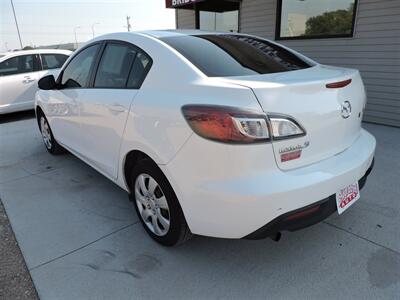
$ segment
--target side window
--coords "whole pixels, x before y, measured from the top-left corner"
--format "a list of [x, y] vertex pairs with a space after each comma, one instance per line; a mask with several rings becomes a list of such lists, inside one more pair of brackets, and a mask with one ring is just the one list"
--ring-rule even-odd
[[67, 59], [68, 57], [67, 55], [59, 54], [41, 54], [42, 63], [43, 69], [44, 70], [52, 69], [61, 68], [64, 63]]
[[91, 71], [93, 67], [98, 50], [101, 45], [97, 44], [89, 47], [85, 49], [79, 53], [70, 61], [68, 65], [64, 70], [62, 77], [61, 83], [63, 88], [84, 88], [88, 86], [90, 78]]
[[96, 76], [94, 86], [98, 88], [125, 88], [128, 79], [129, 73], [132, 63], [135, 59], [137, 52], [135, 49], [126, 45], [114, 43], [108, 43], [105, 49], [100, 62]]
[[19, 74], [32, 72], [37, 69], [34, 67], [35, 61], [34, 55], [22, 55], [24, 56], [19, 56], [13, 57], [1, 63], [0, 64], [0, 76], [3, 76]]
[[132, 67], [132, 68], [128, 81], [127, 87], [130, 88], [136, 89], [140, 88], [140, 87], [144, 80], [146, 75], [150, 68], [152, 63], [152, 61], [150, 57], [144, 53], [140, 52], [137, 56]]

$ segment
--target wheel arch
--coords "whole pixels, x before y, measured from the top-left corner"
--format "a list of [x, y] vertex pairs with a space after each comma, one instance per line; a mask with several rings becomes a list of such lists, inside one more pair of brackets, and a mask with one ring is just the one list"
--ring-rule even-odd
[[128, 152], [125, 156], [123, 164], [123, 173], [125, 184], [129, 191], [128, 190], [129, 194], [131, 191], [131, 187], [130, 178], [131, 174], [130, 173], [133, 167], [141, 160], [146, 159], [150, 160], [156, 165], [157, 165], [154, 159], [153, 159], [148, 155], [142, 151], [136, 149]]
[[38, 105], [36, 105], [35, 110], [36, 119], [39, 127], [40, 128], [39, 118], [40, 114], [41, 114], [45, 115], [43, 109]]

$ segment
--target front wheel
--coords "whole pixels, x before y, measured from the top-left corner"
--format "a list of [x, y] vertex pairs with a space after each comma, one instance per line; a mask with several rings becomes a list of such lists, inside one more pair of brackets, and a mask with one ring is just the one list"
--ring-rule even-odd
[[49, 124], [46, 118], [43, 113], [40, 113], [38, 117], [40, 130], [42, 137], [42, 139], [46, 148], [50, 153], [54, 155], [64, 153], [65, 151], [63, 147], [58, 144], [54, 137]]
[[183, 243], [192, 236], [185, 219], [181, 208], [177, 198], [172, 188], [167, 179], [155, 163], [147, 159], [139, 162], [132, 171], [131, 176], [131, 182], [132, 198], [139, 218], [144, 228], [151, 237], [159, 243], [165, 246], [172, 246]]

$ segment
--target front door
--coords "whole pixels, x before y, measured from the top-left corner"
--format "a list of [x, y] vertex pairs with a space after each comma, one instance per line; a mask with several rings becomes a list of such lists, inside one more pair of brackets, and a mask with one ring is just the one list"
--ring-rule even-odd
[[79, 155], [82, 151], [82, 136], [80, 122], [80, 102], [87, 94], [91, 76], [100, 47], [100, 44], [94, 44], [82, 50], [74, 56], [62, 72], [60, 80], [60, 89], [49, 91], [49, 99], [46, 111], [53, 133], [57, 141]]

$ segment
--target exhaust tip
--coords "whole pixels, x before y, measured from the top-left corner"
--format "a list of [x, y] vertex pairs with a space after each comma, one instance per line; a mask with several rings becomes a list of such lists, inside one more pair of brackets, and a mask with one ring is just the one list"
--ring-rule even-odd
[[274, 234], [269, 237], [274, 241], [277, 242], [281, 239], [282, 235], [281, 232], [278, 232]]

